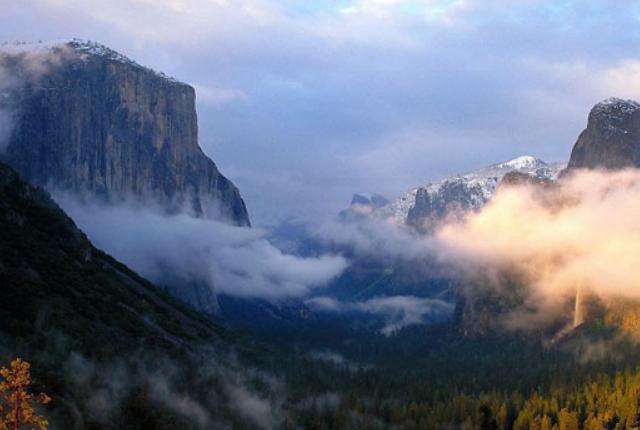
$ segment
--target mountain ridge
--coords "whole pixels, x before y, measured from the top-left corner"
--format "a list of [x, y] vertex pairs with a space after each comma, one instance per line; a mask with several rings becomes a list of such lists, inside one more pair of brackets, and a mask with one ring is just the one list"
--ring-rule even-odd
[[[552, 180], [556, 179], [561, 170], [565, 167], [565, 163], [547, 163], [532, 156], [525, 155], [464, 173], [451, 176], [413, 188], [389, 204], [373, 212], [373, 216], [380, 219], [387, 220], [399, 225], [413, 224], [418, 225], [434, 214], [436, 218], [444, 216], [448, 210], [476, 210], [486, 203], [494, 192], [503, 176], [509, 172], [514, 171]], [[452, 203], [457, 207], [452, 209]]]

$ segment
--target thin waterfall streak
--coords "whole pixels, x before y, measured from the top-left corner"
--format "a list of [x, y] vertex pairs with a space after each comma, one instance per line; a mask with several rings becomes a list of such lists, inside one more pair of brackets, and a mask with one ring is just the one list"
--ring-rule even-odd
[[582, 310], [583, 304], [582, 306], [583, 296], [582, 287], [579, 285], [576, 289], [575, 306], [574, 311], [574, 315], [573, 328], [575, 328], [582, 324], [584, 321], [583, 308]]

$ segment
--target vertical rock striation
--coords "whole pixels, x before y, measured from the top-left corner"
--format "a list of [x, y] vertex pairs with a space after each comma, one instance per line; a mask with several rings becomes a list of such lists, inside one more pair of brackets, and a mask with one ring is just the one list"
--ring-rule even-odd
[[187, 211], [199, 217], [219, 219], [241, 226], [250, 226], [247, 210], [237, 188], [219, 172], [214, 162], [205, 155], [199, 146], [194, 88], [148, 69], [101, 45], [74, 40], [69, 42], [37, 47], [36, 55], [30, 47], [0, 47], [0, 65], [13, 76], [19, 77], [21, 82], [5, 90], [0, 102], [13, 111], [14, 124], [2, 159], [19, 171], [32, 184], [88, 193], [112, 202], [130, 199], [147, 204], [157, 205], [171, 212]]

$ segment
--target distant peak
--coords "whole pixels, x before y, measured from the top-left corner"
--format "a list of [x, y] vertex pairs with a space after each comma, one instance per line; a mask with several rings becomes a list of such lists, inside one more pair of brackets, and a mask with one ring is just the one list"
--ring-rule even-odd
[[545, 162], [535, 157], [528, 155], [523, 155], [515, 158], [504, 162], [496, 164], [495, 167], [519, 169], [546, 165]]
[[371, 205], [375, 207], [381, 207], [389, 203], [387, 199], [379, 194], [371, 193], [354, 193], [352, 200], [351, 205]]
[[512, 165], [527, 164], [533, 164], [541, 162], [541, 160], [540, 160], [535, 157], [528, 155], [524, 155], [515, 158], [505, 163], [508, 164]]
[[612, 97], [604, 100], [596, 104], [593, 108], [591, 112], [594, 114], [607, 113], [614, 112], [631, 113], [639, 109], [640, 109], [640, 103], [633, 100], [627, 99], [628, 100]]

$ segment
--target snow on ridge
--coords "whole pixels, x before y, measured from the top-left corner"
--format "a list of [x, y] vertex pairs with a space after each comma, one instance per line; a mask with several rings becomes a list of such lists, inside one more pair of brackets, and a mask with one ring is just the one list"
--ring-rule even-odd
[[[630, 99], [626, 100], [618, 98], [612, 97], [595, 104], [590, 113], [590, 119], [593, 114], [595, 117], [602, 116], [615, 120], [620, 121], [627, 115], [631, 114], [640, 109], [640, 103]], [[609, 128], [617, 129], [619, 128], [611, 124], [610, 123]]]
[[617, 134], [627, 134], [631, 132], [626, 125], [626, 119], [640, 109], [640, 103], [633, 100], [627, 100], [611, 97], [596, 104], [592, 109], [589, 115], [589, 121], [595, 120], [612, 133]]
[[0, 51], [10, 54], [47, 53], [55, 52], [58, 49], [63, 49], [66, 47], [71, 47], [77, 51], [89, 54], [105, 56], [120, 61], [130, 63], [136, 63], [122, 54], [118, 53], [105, 46], [93, 41], [74, 38], [68, 39], [60, 39], [29, 41], [7, 41], [0, 43]]
[[524, 155], [505, 162], [499, 163], [488, 167], [500, 168], [509, 167], [507, 168], [520, 169], [534, 167], [546, 166], [546, 163], [539, 159], [535, 157], [528, 155]]
[[615, 97], [610, 97], [596, 104], [593, 108], [606, 108], [613, 107], [619, 105], [622, 107], [627, 107], [635, 110], [640, 108], [640, 103], [630, 99], [623, 99]]
[[417, 194], [419, 189], [424, 189], [431, 195], [438, 193], [444, 185], [455, 183], [462, 183], [469, 191], [470, 197], [474, 207], [480, 207], [492, 196], [503, 176], [510, 171], [515, 171], [549, 179], [555, 180], [560, 172], [566, 167], [566, 163], [547, 163], [532, 156], [526, 155], [465, 173], [451, 176], [408, 190], [404, 195], [374, 212], [375, 217], [387, 220], [395, 224], [402, 225], [406, 223], [409, 212], [415, 204]]
[[397, 225], [403, 225], [405, 222], [409, 212], [415, 204], [418, 188], [412, 188], [403, 195], [385, 206], [380, 208], [373, 212], [374, 217], [387, 220]]
[[7, 41], [0, 43], [0, 52], [12, 55], [35, 54], [47, 54], [54, 53], [66, 47], [70, 48], [82, 55], [95, 56], [101, 57], [113, 61], [130, 65], [134, 67], [150, 71], [157, 76], [173, 83], [181, 83], [178, 80], [163, 73], [144, 66], [140, 64], [128, 57], [104, 45], [94, 41], [74, 38], [68, 39], [56, 39], [45, 41], [40, 40], [36, 41]]

